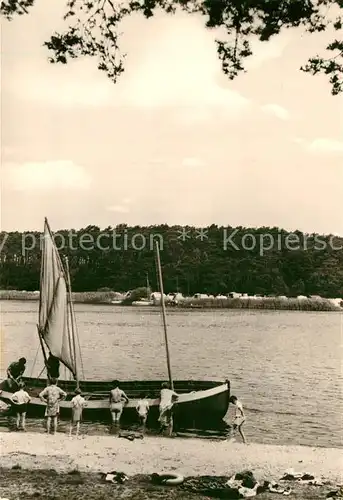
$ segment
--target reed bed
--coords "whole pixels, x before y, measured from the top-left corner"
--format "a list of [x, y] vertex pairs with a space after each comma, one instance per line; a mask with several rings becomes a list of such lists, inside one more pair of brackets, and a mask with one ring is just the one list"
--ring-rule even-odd
[[[173, 306], [182, 309], [238, 309], [283, 310], [316, 311], [333, 311], [342, 310], [343, 306], [343, 300], [340, 307], [334, 304], [328, 299], [313, 299], [281, 298], [267, 297], [253, 298], [246, 297], [242, 298], [229, 298], [225, 299], [209, 298], [185, 298]], [[111, 304], [112, 301], [122, 299], [123, 295], [117, 292], [111, 291], [96, 291], [94, 292], [73, 292], [72, 295], [74, 303], [103, 304]], [[39, 300], [39, 292], [8, 290], [0, 290], [0, 300], [12, 300], [35, 301]], [[167, 302], [167, 307], [171, 304]]]
[[[116, 292], [109, 291], [103, 292], [73, 292], [72, 294], [73, 302], [78, 303], [83, 303], [98, 304], [96, 303], [110, 304], [114, 300], [120, 299], [123, 297]], [[0, 300], [12, 300], [35, 301], [39, 301], [39, 292], [22, 291], [12, 290], [0, 290]]]
[[287, 310], [310, 311], [336, 311], [341, 309], [340, 307], [336, 306], [328, 299], [321, 299], [273, 298], [269, 297], [253, 298], [246, 297], [248, 298], [230, 298], [226, 299], [206, 298], [199, 299], [187, 298], [181, 301], [177, 305], [177, 307], [190, 309], [197, 308], [205, 309], [209, 308], [246, 309], [275, 310]]
[[10, 290], [0, 290], [0, 300], [20, 300], [31, 301], [35, 301], [39, 300], [39, 292], [26, 291]]

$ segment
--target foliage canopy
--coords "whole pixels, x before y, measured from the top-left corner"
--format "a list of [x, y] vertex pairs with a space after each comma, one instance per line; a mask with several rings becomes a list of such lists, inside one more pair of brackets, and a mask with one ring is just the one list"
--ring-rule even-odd
[[[200, 231], [193, 227], [182, 227], [165, 225], [144, 227], [120, 225], [115, 228], [109, 227], [103, 230], [93, 225], [79, 230], [62, 230], [55, 234], [55, 240], [61, 254], [68, 256], [74, 292], [93, 291], [104, 287], [121, 292], [144, 286], [148, 276], [152, 290], [158, 290], [154, 249], [154, 241], [160, 242], [165, 293], [180, 291], [185, 294], [245, 292], [251, 294], [282, 295], [295, 296], [302, 294], [326, 297], [343, 297], [343, 238], [304, 234], [298, 231], [290, 233], [276, 227], [272, 228], [264, 227], [253, 229], [241, 227], [235, 228], [212, 225], [206, 228], [203, 239]], [[12, 233], [0, 233], [0, 241], [4, 242], [0, 257], [0, 289], [39, 290], [40, 262], [40, 233]], [[140, 288], [143, 297], [147, 296], [146, 288]]]
[[[119, 42], [120, 34], [119, 28], [122, 20], [134, 13], [140, 13], [147, 18], [151, 17], [159, 10], [172, 14], [179, 10], [192, 14], [202, 14], [207, 28], [211, 29], [221, 27], [226, 33], [225, 39], [217, 39], [216, 44], [223, 71], [230, 79], [234, 79], [240, 72], [244, 71], [244, 60], [252, 54], [250, 41], [252, 36], [256, 36], [262, 41], [267, 41], [285, 28], [302, 26], [304, 30], [311, 33], [323, 31], [332, 28], [337, 31], [342, 30], [343, 22], [339, 12], [343, 7], [343, 0], [122, 0], [68, 0], [64, 17], [70, 23], [65, 32], [55, 32], [45, 44], [52, 54], [49, 62], [66, 64], [69, 59], [84, 56], [97, 57], [99, 70], [104, 71], [115, 84], [123, 72], [125, 55], [120, 50]], [[343, 40], [334, 39], [326, 48], [327, 58], [315, 54], [301, 69], [306, 72], [313, 74], [323, 73], [328, 75], [333, 96], [343, 91]], [[0, 11], [3, 16], [10, 20], [16, 15], [27, 14], [36, 0], [2, 0]]]

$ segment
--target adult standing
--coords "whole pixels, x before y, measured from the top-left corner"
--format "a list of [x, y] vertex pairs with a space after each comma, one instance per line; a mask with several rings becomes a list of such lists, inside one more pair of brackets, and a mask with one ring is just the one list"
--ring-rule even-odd
[[59, 368], [60, 370], [60, 362], [58, 358], [54, 356], [50, 353], [46, 364], [49, 379], [55, 378], [53, 379], [58, 379], [60, 375]]
[[18, 390], [19, 386], [19, 384], [24, 373], [26, 368], [26, 359], [23, 357], [17, 361], [10, 364], [7, 369], [7, 382], [9, 390]]

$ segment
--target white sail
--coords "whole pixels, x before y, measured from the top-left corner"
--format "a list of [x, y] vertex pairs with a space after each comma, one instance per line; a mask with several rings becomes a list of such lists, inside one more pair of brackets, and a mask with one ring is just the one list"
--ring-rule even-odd
[[39, 330], [41, 335], [51, 354], [56, 357], [76, 376], [76, 357], [73, 348], [71, 325], [72, 319], [69, 314], [67, 289], [66, 278], [62, 263], [47, 221], [45, 221], [44, 230], [44, 235], [42, 245], [42, 255], [40, 285]]

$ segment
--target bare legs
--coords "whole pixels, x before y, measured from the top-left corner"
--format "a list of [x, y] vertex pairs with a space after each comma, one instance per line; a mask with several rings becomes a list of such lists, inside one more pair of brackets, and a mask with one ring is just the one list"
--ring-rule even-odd
[[48, 435], [50, 432], [51, 427], [51, 423], [52, 421], [53, 429], [53, 434], [56, 434], [57, 430], [57, 416], [55, 416], [49, 417], [48, 415], [46, 424], [46, 428]]
[[172, 436], [173, 430], [173, 420], [172, 409], [161, 411], [159, 421], [160, 419], [160, 434], [165, 434], [165, 432], [168, 437]]
[[241, 437], [244, 444], [246, 444], [246, 440], [245, 435], [242, 428], [244, 423], [243, 421], [240, 425], [233, 425], [233, 430], [231, 436], [232, 438], [234, 435], [237, 429]]
[[17, 413], [16, 418], [16, 426], [17, 430], [19, 430], [21, 429], [25, 431], [26, 419], [26, 413]]
[[119, 428], [121, 415], [122, 415], [122, 410], [120, 411], [111, 411], [112, 423], [112, 428], [113, 430], [117, 430]]
[[[76, 424], [76, 434], [77, 438], [79, 436], [80, 426], [80, 421], [77, 421]], [[72, 435], [73, 423], [72, 421], [70, 424], [69, 432], [69, 436], [71, 436]]]
[[242, 428], [243, 426], [243, 424], [242, 424], [238, 426], [238, 430], [240, 435], [241, 435], [243, 443], [246, 444], [246, 439]]
[[146, 426], [147, 416], [139, 416], [141, 428], [143, 433], [146, 431]]

